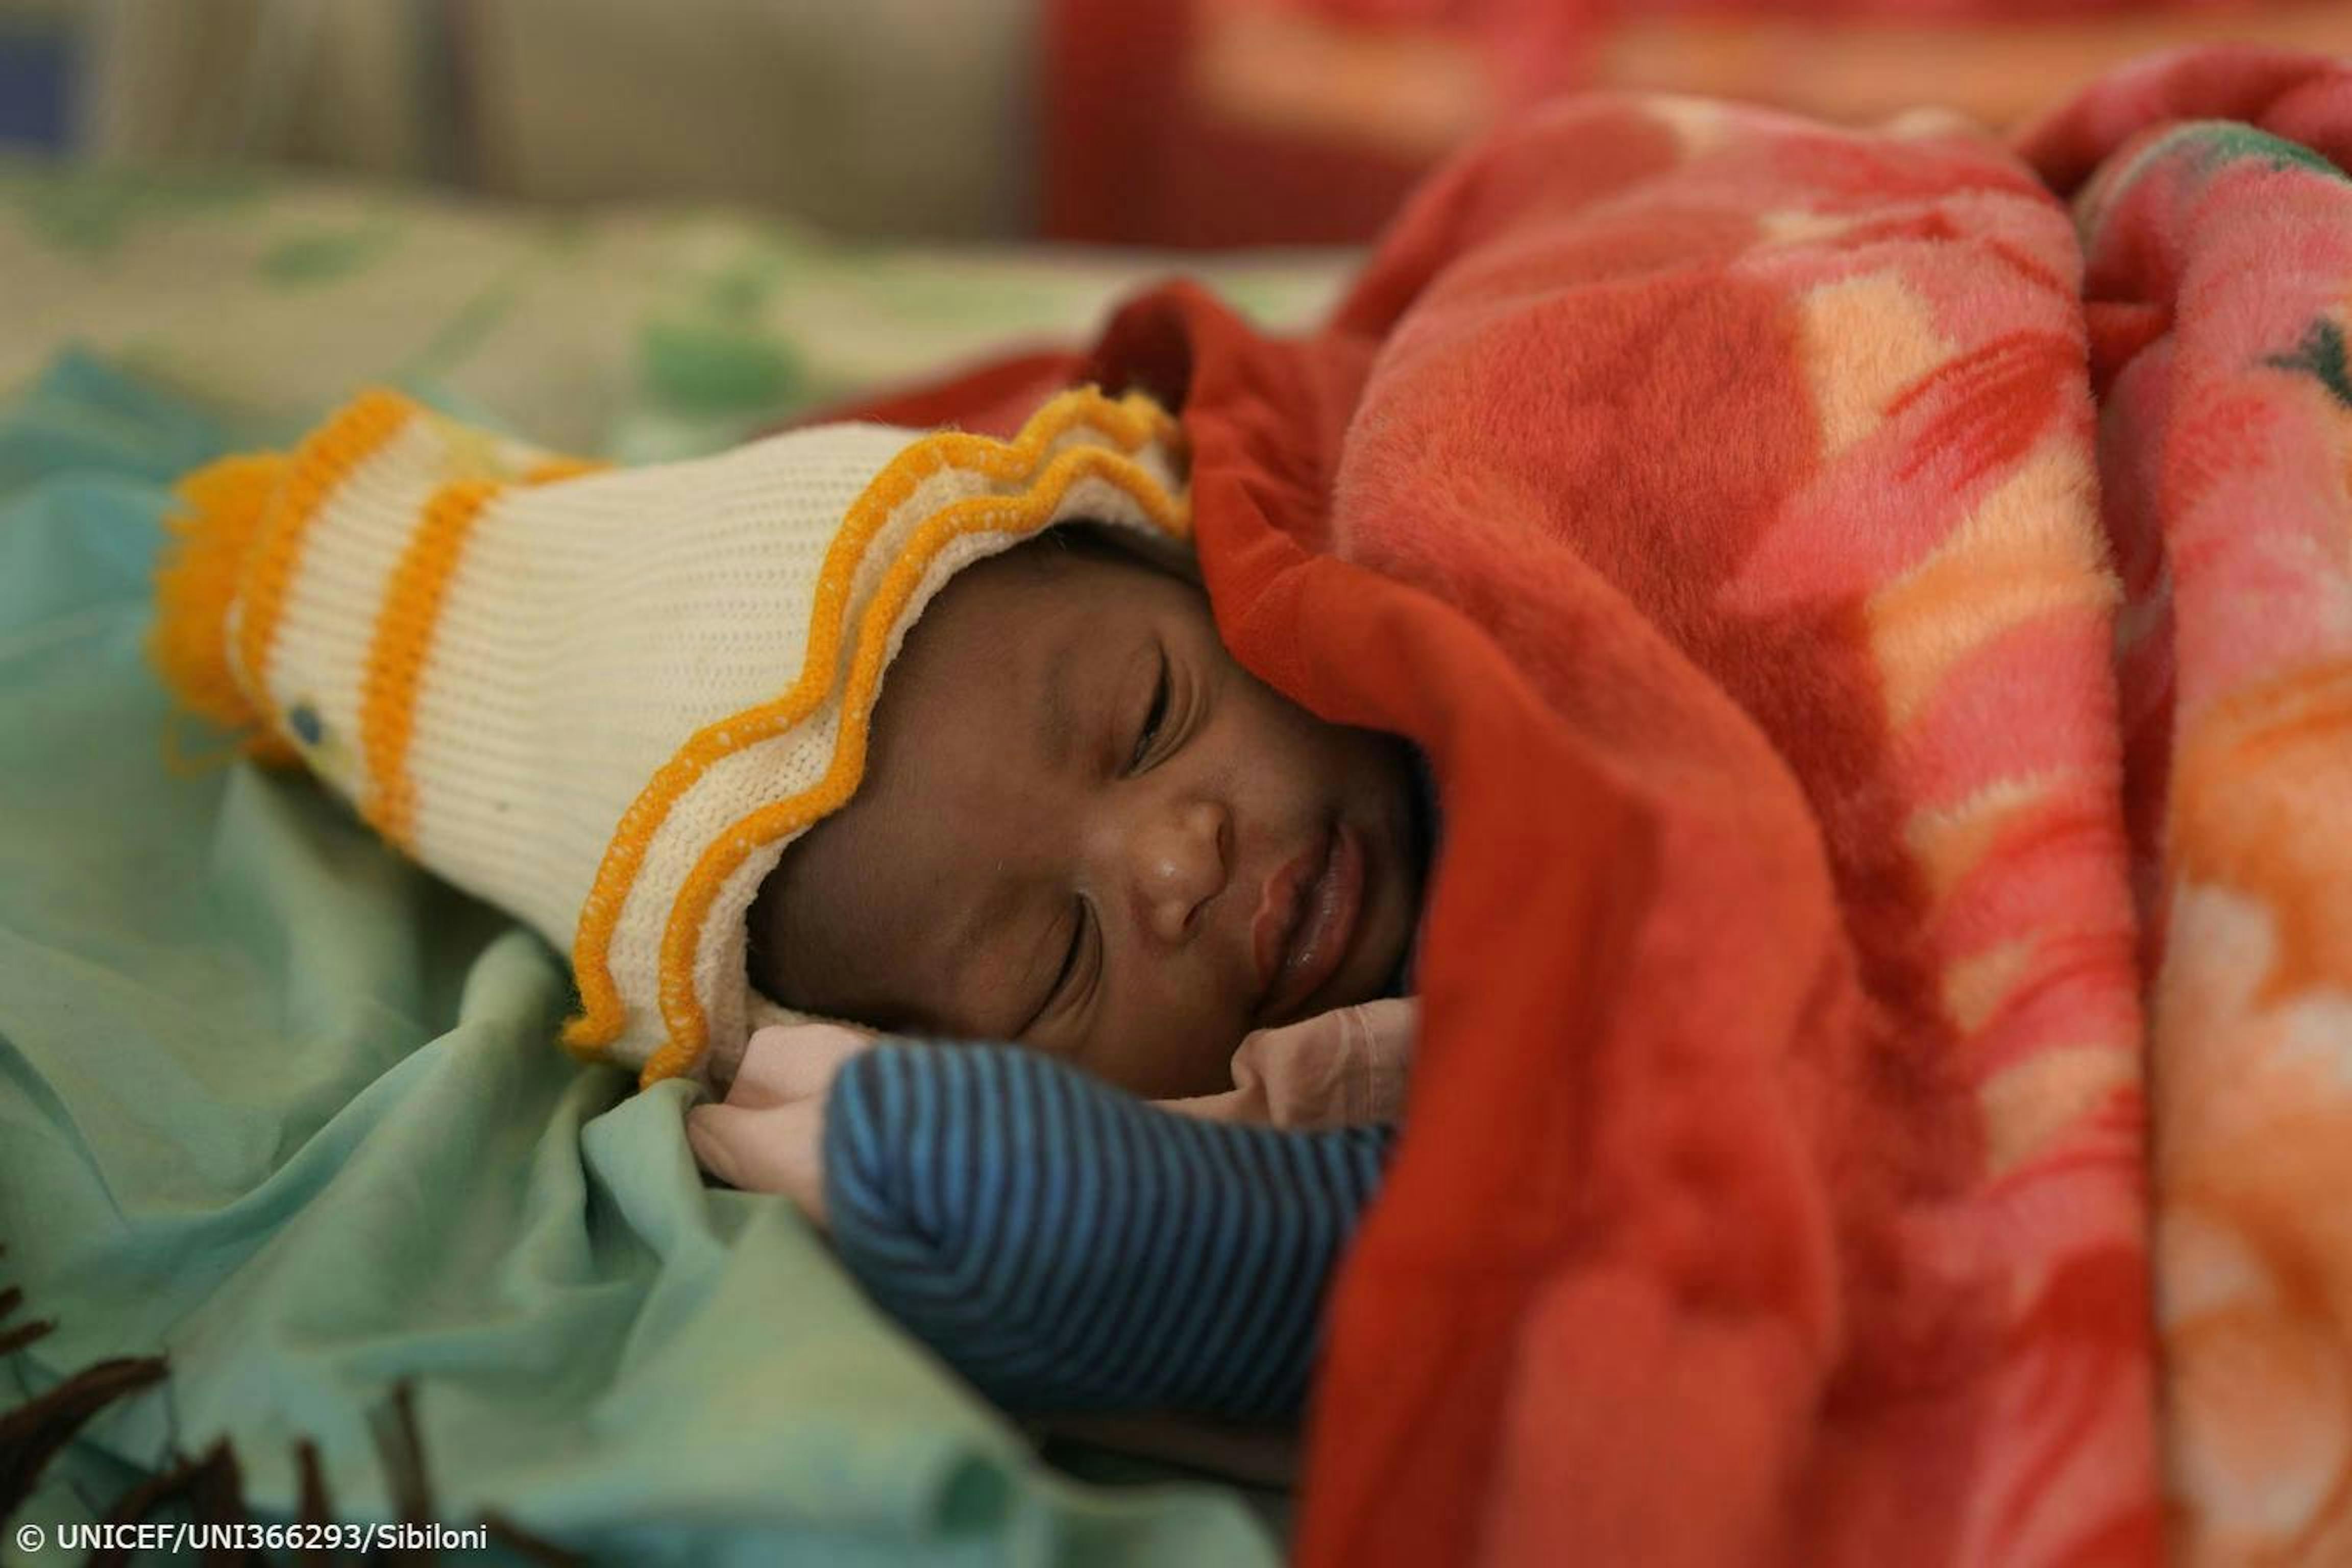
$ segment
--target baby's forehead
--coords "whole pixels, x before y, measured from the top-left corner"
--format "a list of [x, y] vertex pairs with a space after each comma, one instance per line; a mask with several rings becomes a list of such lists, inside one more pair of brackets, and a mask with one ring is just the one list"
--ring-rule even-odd
[[[943, 667], [961, 676], [1013, 673], [1023, 648], [1044, 644], [1065, 657], [1086, 658], [1102, 649], [1066, 646], [1070, 627], [1083, 627], [1108, 639], [1147, 616], [1208, 616], [1207, 603], [1195, 584], [1180, 573], [1092, 531], [1061, 530], [973, 565], [945, 584], [911, 632], [898, 664], [910, 666], [915, 681], [926, 679]], [[882, 703], [887, 704], [891, 684], [908, 684], [898, 664], [885, 677]], [[986, 659], [973, 657], [984, 652], [1004, 657]]]
[[1007, 776], [1034, 771], [1054, 753], [1056, 725], [1079, 730], [1099, 708], [1147, 676], [1158, 642], [1152, 634], [1195, 618], [1208, 625], [1192, 635], [1214, 637], [1206, 600], [1187, 580], [1130, 554], [1082, 536], [1070, 542], [1035, 541], [968, 568], [940, 591], [883, 676], [871, 724], [864, 779], [837, 816], [866, 829], [928, 838], [942, 792], [964, 785], [990, 794]]
[[1066, 582], [1100, 581], [1107, 576], [1125, 576], [1198, 586], [1198, 568], [1188, 548], [1171, 539], [1148, 539], [1108, 525], [1082, 521], [1057, 526], [1006, 552], [1003, 559], [1027, 563], [1043, 574]]
[[1138, 555], [1091, 531], [1060, 530], [973, 564], [941, 587], [912, 627], [882, 679], [871, 719], [863, 779], [837, 816], [898, 837], [928, 825], [898, 817], [936, 811], [943, 789], [974, 782], [988, 794], [999, 774], [1020, 775], [1058, 755], [1056, 737], [1078, 730], [1150, 680], [1160, 647], [1171, 642], [1213, 651], [1217, 635], [1205, 595], [1182, 573]]

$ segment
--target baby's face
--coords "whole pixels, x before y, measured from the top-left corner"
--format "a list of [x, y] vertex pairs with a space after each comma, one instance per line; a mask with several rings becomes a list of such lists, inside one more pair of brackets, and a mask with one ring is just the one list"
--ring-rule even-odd
[[1150, 1098], [1213, 1092], [1228, 1086], [1228, 1058], [1247, 1031], [1378, 996], [1401, 962], [1420, 903], [1408, 752], [1393, 738], [1323, 722], [1247, 674], [1224, 650], [1200, 588], [1135, 561], [1044, 541], [966, 568], [929, 605], [887, 672], [859, 794], [793, 847], [751, 913], [754, 980], [784, 1004], [898, 1032], [1021, 1041]]

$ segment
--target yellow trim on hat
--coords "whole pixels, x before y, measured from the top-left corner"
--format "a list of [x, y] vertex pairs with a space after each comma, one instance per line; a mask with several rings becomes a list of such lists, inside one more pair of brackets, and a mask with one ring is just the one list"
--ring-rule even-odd
[[525, 485], [536, 486], [608, 470], [613, 466], [605, 461], [564, 456], [559, 456], [539, 460], [522, 473], [520, 482]]
[[1027, 537], [1048, 525], [1069, 488], [1087, 478], [1102, 478], [1126, 491], [1162, 531], [1181, 538], [1189, 521], [1184, 509], [1134, 461], [1102, 447], [1079, 447], [1059, 456], [1026, 493], [1017, 498], [975, 497], [943, 509], [925, 523], [885, 578], [861, 627], [832, 763], [824, 778], [808, 791], [745, 816], [706, 848], [679, 890], [665, 931], [660, 962], [659, 999], [669, 1037], [643, 1067], [640, 1087], [690, 1070], [707, 1047], [708, 1020], [694, 986], [693, 969], [705, 921], [725, 881], [757, 850], [808, 826], [845, 804], [862, 778], [872, 704], [883, 672], [889, 633], [940, 551], [957, 538], [985, 531]]
[[[590, 1057], [619, 1037], [626, 1026], [627, 1011], [613, 978], [608, 955], [625, 904], [653, 839], [676, 805], [712, 765], [748, 747], [782, 734], [814, 712], [830, 692], [845, 631], [850, 589], [876, 535], [926, 479], [945, 468], [965, 468], [1001, 481], [1033, 474], [1053, 443], [1073, 428], [1089, 425], [1129, 451], [1178, 435], [1177, 423], [1150, 399], [1134, 395], [1116, 403], [1090, 387], [1060, 394], [1037, 412], [1011, 443], [961, 432], [942, 432], [917, 439], [887, 464], [855, 501], [830, 546], [814, 593], [810, 637], [798, 678], [780, 698], [704, 727], [675, 752], [635, 799], [616, 827], [585, 901], [573, 946], [573, 963], [583, 1010], [564, 1026], [562, 1038], [574, 1053]], [[684, 1070], [701, 1052], [700, 1031], [682, 1054], [674, 1039], [646, 1064], [646, 1081]], [[1129, 475], [1114, 477], [1151, 511], [1148, 492], [1171, 517], [1181, 515], [1149, 475], [1129, 463]], [[836, 768], [809, 795], [835, 787]]]

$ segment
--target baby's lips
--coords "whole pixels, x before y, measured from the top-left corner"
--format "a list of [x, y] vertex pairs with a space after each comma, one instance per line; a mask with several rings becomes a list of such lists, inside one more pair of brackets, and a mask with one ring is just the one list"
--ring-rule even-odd
[[765, 1026], [751, 1035], [724, 1103], [746, 1110], [824, 1096], [843, 1061], [873, 1045], [876, 1036], [853, 1026], [831, 1023]]

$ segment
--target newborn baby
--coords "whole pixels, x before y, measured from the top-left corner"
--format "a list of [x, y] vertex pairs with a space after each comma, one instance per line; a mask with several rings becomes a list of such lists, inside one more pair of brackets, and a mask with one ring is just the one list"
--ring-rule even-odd
[[[1249, 676], [1226, 654], [1190, 563], [1183, 430], [1150, 397], [1071, 387], [1047, 399], [1011, 438], [849, 422], [803, 426], [704, 458], [629, 469], [565, 459], [378, 390], [353, 399], [289, 449], [226, 458], [186, 478], [158, 578], [152, 658], [181, 708], [237, 733], [256, 758], [304, 768], [404, 854], [527, 922], [569, 956], [579, 1003], [562, 1041], [656, 1086], [678, 1079], [727, 1102], [677, 1100], [704, 1167], [740, 1185], [787, 1190], [831, 1224], [843, 1258], [879, 1300], [987, 1390], [1012, 1404], [1277, 1412], [1297, 1406], [1323, 1281], [1379, 1173], [1385, 1128], [1297, 1132], [1173, 1115], [1146, 1099], [1213, 1094], [1234, 1084], [1235, 1051], [1396, 990], [1415, 923], [1427, 830], [1419, 769], [1401, 742], [1320, 721]], [[780, 1022], [796, 1014], [977, 1042], [943, 1048]], [[814, 1030], [829, 1044], [760, 1052], [760, 1039]], [[779, 1149], [807, 1181], [769, 1180]]]
[[784, 1005], [895, 1033], [1020, 1042], [1150, 1099], [1207, 1095], [1229, 1087], [1228, 1064], [1245, 1034], [1402, 990], [1402, 967], [1417, 918], [1426, 845], [1410, 748], [1393, 737], [1323, 722], [1251, 676], [1224, 650], [1202, 589], [1087, 529], [1067, 527], [965, 570], [927, 610], [891, 666], [875, 719], [866, 782], [853, 800], [796, 843], [764, 885], [749, 920], [752, 983]]

